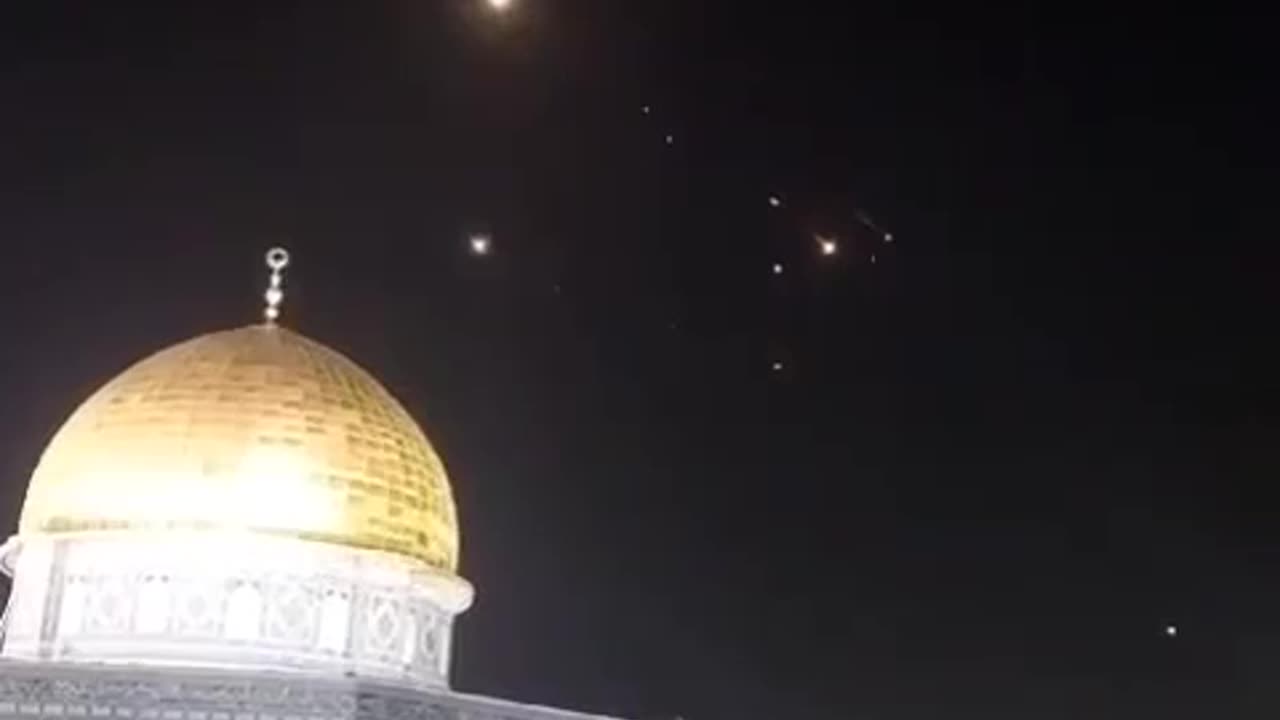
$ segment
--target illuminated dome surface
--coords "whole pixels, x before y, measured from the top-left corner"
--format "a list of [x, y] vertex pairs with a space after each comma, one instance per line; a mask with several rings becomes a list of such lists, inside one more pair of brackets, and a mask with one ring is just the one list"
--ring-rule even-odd
[[204, 335], [165, 349], [135, 364], [96, 392], [73, 413], [48, 445], [32, 477], [20, 523], [20, 535], [129, 530], [244, 531], [393, 553], [452, 577], [457, 568], [459, 533], [453, 500], [444, 467], [425, 435], [402, 406], [367, 372], [337, 352], [283, 327], [259, 325]]

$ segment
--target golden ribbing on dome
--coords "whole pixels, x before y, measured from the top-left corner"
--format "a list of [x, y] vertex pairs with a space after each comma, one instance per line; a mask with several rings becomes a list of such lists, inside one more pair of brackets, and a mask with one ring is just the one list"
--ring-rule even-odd
[[74, 412], [47, 447], [33, 475], [22, 512], [21, 534], [128, 529], [236, 530], [285, 535], [403, 554], [451, 575], [457, 568], [459, 533], [451, 491], [442, 462], [410, 415], [372, 376], [339, 353], [284, 328], [266, 325], [208, 334], [173, 346], [137, 363], [96, 392]]

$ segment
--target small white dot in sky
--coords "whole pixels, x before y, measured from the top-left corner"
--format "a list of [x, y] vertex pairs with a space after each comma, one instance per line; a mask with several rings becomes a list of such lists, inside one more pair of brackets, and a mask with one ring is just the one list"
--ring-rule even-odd
[[651, 106], [647, 105], [643, 105], [641, 109], [643, 114], [648, 115], [651, 113]]
[[784, 364], [779, 361], [775, 361], [772, 365], [772, 370], [775, 372], [781, 372], [784, 368]]
[[1177, 637], [1179, 633], [1179, 628], [1175, 625], [1167, 625], [1165, 629], [1165, 633], [1167, 637], [1173, 638]]
[[768, 201], [771, 207], [777, 208], [781, 206], [782, 204], [781, 198], [775, 195], [768, 197]]
[[486, 235], [473, 235], [469, 240], [471, 252], [475, 255], [482, 256], [488, 255], [491, 251], [492, 245], [490, 237]]
[[885, 243], [894, 243], [894, 236], [890, 233], [885, 233], [883, 238]]
[[665, 138], [665, 142], [669, 145], [673, 145], [675, 140], [674, 135], [668, 133]]
[[836, 239], [818, 236], [816, 239], [818, 243], [822, 255], [827, 256], [833, 256], [837, 254], [838, 250], [838, 245]]
[[772, 267], [772, 271], [774, 275], [782, 275], [785, 269], [782, 263], [774, 263]]

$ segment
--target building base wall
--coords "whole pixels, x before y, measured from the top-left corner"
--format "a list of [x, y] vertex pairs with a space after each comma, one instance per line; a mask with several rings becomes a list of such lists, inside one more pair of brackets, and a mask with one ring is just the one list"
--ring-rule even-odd
[[81, 718], [137, 720], [611, 720], [606, 717], [510, 702], [488, 697], [347, 679], [341, 680], [274, 674], [147, 668], [120, 668], [48, 663], [31, 663], [0, 660], [0, 720], [35, 720]]

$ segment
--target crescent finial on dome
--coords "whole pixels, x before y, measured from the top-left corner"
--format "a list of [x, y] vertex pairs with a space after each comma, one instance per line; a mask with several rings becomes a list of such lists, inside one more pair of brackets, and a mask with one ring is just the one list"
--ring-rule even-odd
[[276, 246], [267, 252], [265, 258], [267, 267], [271, 270], [269, 281], [269, 286], [265, 294], [266, 306], [264, 313], [266, 324], [273, 327], [280, 314], [280, 305], [284, 299], [283, 282], [283, 273], [289, 264], [290, 258], [289, 252], [285, 248]]

